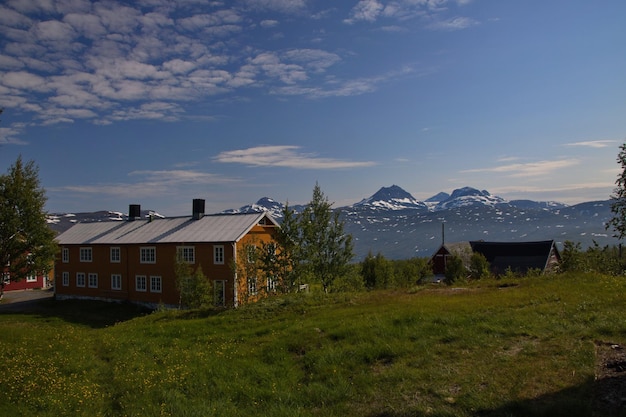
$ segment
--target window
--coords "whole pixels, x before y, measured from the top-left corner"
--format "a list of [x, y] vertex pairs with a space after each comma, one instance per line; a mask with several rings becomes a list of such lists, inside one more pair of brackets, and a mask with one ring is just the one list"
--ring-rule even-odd
[[98, 274], [96, 273], [89, 273], [88, 276], [88, 287], [91, 288], [98, 288]]
[[37, 281], [37, 277], [35, 273], [29, 273], [26, 278], [26, 282], [35, 282]]
[[195, 263], [195, 248], [192, 246], [182, 246], [177, 248], [178, 259], [183, 262], [191, 264]]
[[76, 274], [76, 286], [79, 287], [85, 287], [85, 273], [80, 272]]
[[247, 245], [245, 249], [246, 251], [247, 262], [249, 263], [253, 263], [256, 261], [257, 257], [257, 250], [256, 246], [252, 245]]
[[5, 285], [8, 285], [10, 282], [10, 273], [8, 272], [3, 272], [2, 276], [2, 280]]
[[154, 247], [141, 247], [140, 250], [140, 262], [146, 264], [146, 263], [150, 263], [152, 264], [156, 263], [156, 248]]
[[90, 262], [93, 260], [92, 255], [92, 248], [90, 247], [81, 247], [80, 250], [80, 262]]
[[162, 284], [162, 280], [160, 276], [150, 276], [150, 292], [154, 292], [159, 293], [161, 292]]
[[122, 278], [121, 274], [112, 274], [111, 277], [111, 289], [114, 290], [121, 290], [122, 288]]
[[62, 248], [62, 262], [64, 263], [68, 263], [69, 261], [69, 248], [64, 248], [66, 247]]
[[63, 272], [62, 275], [62, 285], [65, 286], [69, 286], [69, 272]]
[[273, 277], [268, 277], [267, 279], [267, 283], [266, 287], [268, 292], [275, 292], [276, 290], [276, 279]]
[[248, 295], [256, 295], [257, 293], [257, 282], [256, 278], [248, 278]]
[[110, 262], [113, 263], [119, 263], [121, 260], [121, 256], [120, 247], [111, 247], [110, 250]]
[[138, 275], [135, 277], [136, 285], [136, 291], [138, 291], [145, 292], [147, 289], [146, 275]]
[[216, 245], [218, 246], [214, 246], [214, 264], [224, 264], [224, 246], [222, 245]]

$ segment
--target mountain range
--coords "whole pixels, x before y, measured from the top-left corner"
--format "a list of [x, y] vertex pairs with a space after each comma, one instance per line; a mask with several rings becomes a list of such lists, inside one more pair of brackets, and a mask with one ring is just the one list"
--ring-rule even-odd
[[[370, 252], [374, 254], [380, 253], [391, 259], [404, 259], [414, 257], [430, 257], [442, 243], [475, 240], [500, 241], [522, 241], [555, 240], [559, 246], [567, 240], [581, 243], [582, 248], [597, 244], [604, 246], [619, 243], [604, 226], [613, 216], [610, 207], [610, 200], [568, 205], [553, 201], [509, 200], [469, 186], [457, 189], [450, 194], [442, 192], [424, 201], [419, 201], [398, 185], [387, 187], [383, 187], [371, 196], [349, 206], [339, 207], [346, 232], [353, 235], [355, 260], [361, 260]], [[93, 213], [71, 214], [59, 214], [50, 216], [51, 227], [58, 231], [65, 230], [75, 222], [84, 221], [125, 220], [125, 213], [102, 211]], [[264, 196], [255, 203], [224, 211], [223, 213], [244, 213], [266, 211], [280, 222], [284, 204]], [[142, 216], [161, 216], [153, 211], [143, 211]], [[289, 206], [298, 213], [304, 206]]]

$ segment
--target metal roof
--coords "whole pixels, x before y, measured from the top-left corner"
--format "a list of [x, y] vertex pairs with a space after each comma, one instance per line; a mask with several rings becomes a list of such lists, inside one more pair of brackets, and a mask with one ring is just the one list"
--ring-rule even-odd
[[196, 220], [191, 217], [170, 218], [147, 220], [138, 220], [121, 223], [117, 222], [82, 223], [75, 225], [57, 237], [59, 244], [133, 244], [156, 243], [189, 243], [212, 242], [235, 242], [239, 240], [264, 218], [268, 219], [272, 225], [277, 225], [274, 219], [266, 213], [253, 213], [249, 214], [230, 214], [208, 215]]

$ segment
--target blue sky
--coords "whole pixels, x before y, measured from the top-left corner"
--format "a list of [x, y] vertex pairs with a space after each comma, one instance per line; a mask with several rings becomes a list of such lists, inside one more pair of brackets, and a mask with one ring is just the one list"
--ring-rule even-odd
[[19, 157], [37, 162], [51, 213], [108, 210], [126, 211], [132, 202], [169, 216], [190, 214], [192, 198], [205, 198], [207, 213], [243, 206], [265, 196], [293, 204], [309, 202], [316, 181], [335, 206], [352, 204], [386, 186], [397, 184], [420, 199], [468, 185], [510, 199], [556, 200], [570, 204], [609, 198], [619, 167], [616, 161], [618, 146], [626, 140], [626, 3], [622, 0], [593, 1], [413, 0], [372, 0], [332, 1], [300, 0], [170, 1], [5, 0], [0, 7], [0, 107], [4, 109], [0, 124], [0, 169], [4, 172]]

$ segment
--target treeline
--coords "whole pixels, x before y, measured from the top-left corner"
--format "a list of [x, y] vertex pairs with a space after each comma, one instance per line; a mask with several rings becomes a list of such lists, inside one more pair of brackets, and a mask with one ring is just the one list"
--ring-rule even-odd
[[593, 272], [615, 276], [624, 275], [626, 268], [626, 262], [621, 244], [617, 246], [608, 246], [601, 247], [598, 243], [594, 241], [594, 245], [583, 250], [580, 243], [569, 241], [565, 241], [561, 254], [560, 271], [565, 272], [575, 271], [580, 272]]

